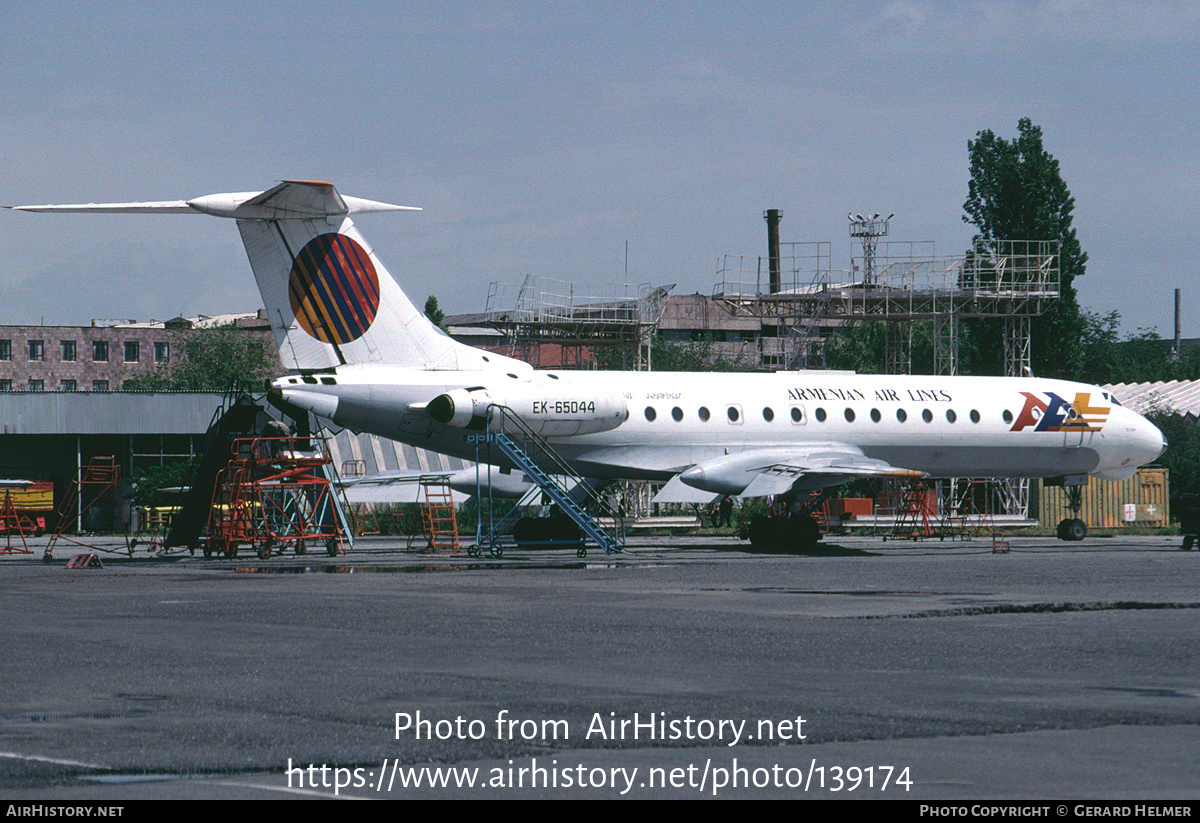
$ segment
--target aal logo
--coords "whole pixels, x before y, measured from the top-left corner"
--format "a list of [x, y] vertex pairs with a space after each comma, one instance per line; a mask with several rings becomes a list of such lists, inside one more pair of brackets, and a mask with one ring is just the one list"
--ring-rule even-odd
[[1111, 406], [1091, 406], [1091, 393], [1085, 392], [1076, 393], [1074, 402], [1070, 403], [1052, 392], [1039, 393], [1048, 399], [1044, 400], [1037, 393], [1021, 392], [1026, 402], [1010, 431], [1020, 431], [1030, 427], [1036, 432], [1093, 432], [1101, 430], [1111, 410]]
[[376, 270], [365, 249], [349, 237], [334, 232], [317, 236], [307, 243], [294, 260], [289, 279], [289, 297], [292, 310], [300, 326], [311, 336], [326, 343], [345, 344], [361, 337], [373, 323], [380, 304], [380, 286]]

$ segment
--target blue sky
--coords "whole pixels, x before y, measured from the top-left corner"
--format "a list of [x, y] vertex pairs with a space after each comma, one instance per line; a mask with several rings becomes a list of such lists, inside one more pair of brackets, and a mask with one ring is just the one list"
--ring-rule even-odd
[[[1090, 260], [1078, 292], [1086, 309], [1121, 312], [1125, 333], [1147, 326], [1173, 334], [1173, 289], [1184, 288], [1184, 336], [1200, 336], [1196, 216], [1200, 211], [1200, 4], [1063, 0], [1054, 2], [662, 3], [30, 3], [0, 0], [6, 16], [1, 32], [0, 204], [177, 199], [215, 192], [259, 190], [286, 178], [330, 179], [346, 194], [424, 207], [420, 214], [365, 215], [356, 222], [390, 270], [419, 303], [432, 292], [449, 314], [483, 310], [489, 282], [517, 283], [527, 274], [591, 284], [621, 282], [628, 241], [630, 281], [676, 285], [676, 293], [711, 292], [721, 255], [764, 253], [763, 209], [782, 209], [784, 241], [831, 240], [834, 269], [850, 266], [846, 212], [894, 212], [892, 239], [934, 241], [939, 256], [961, 254], [973, 232], [960, 218], [967, 191], [967, 141], [984, 128], [1010, 138], [1022, 116], [1039, 125], [1076, 201], [1075, 225]], [[155, 319], [258, 308], [259, 299], [233, 223], [199, 216], [51, 216], [4, 212], [0, 221], [9, 252], [0, 274], [0, 322], [86, 324], [93, 318]]]

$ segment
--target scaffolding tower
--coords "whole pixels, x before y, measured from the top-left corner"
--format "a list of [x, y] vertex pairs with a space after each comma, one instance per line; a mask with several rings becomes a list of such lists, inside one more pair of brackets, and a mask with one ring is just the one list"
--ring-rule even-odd
[[[793, 370], [825, 367], [823, 331], [850, 322], [884, 322], [885, 368], [889, 374], [911, 374], [914, 320], [932, 322], [935, 375], [957, 375], [960, 321], [965, 318], [997, 318], [1003, 322], [1003, 352], [1006, 376], [1031, 375], [1031, 321], [1060, 297], [1059, 240], [977, 240], [970, 252], [958, 257], [938, 258], [933, 242], [879, 241], [889, 233], [891, 217], [848, 215], [853, 242], [850, 271], [833, 271], [827, 243], [778, 243], [779, 212], [770, 210], [767, 257], [726, 256], [719, 267], [712, 297], [732, 315], [776, 321], [780, 361]], [[1029, 480], [1004, 480], [1007, 513], [1028, 514]], [[954, 480], [948, 492], [954, 497]]]
[[850, 271], [834, 271], [829, 266], [828, 242], [781, 244], [780, 262], [784, 264], [778, 291], [769, 291], [769, 258], [725, 256], [717, 273], [713, 299], [733, 315], [777, 320], [789, 331], [779, 337], [791, 343], [783, 353], [791, 370], [822, 366], [820, 330], [851, 321], [885, 321], [888, 372], [898, 374], [911, 373], [911, 332], [913, 320], [934, 321], [935, 371], [939, 374], [956, 374], [959, 320], [989, 317], [1004, 319], [1006, 372], [1014, 377], [1029, 372], [1029, 319], [1043, 313], [1059, 296], [1058, 241], [979, 241], [971, 252], [961, 257], [937, 258], [931, 242], [879, 242], [874, 238], [864, 238], [853, 257]]
[[502, 308], [506, 289], [499, 282], [490, 284], [484, 322], [504, 334], [511, 357], [533, 363], [544, 345], [559, 347], [561, 368], [575, 368], [586, 360], [586, 352], [597, 345], [621, 349], [625, 367], [649, 368], [652, 337], [662, 317], [671, 286], [657, 287], [640, 284], [633, 295], [629, 286], [586, 286], [529, 275], [525, 277], [512, 309]]

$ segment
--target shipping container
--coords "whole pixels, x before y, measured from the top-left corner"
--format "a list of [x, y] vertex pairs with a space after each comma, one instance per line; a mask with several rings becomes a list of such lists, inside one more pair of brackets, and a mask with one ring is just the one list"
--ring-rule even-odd
[[[1169, 525], [1169, 481], [1167, 468], [1143, 467], [1132, 477], [1123, 481], [1107, 481], [1090, 478], [1088, 483], [1082, 487], [1082, 508], [1079, 516], [1087, 523], [1089, 529], [1157, 528]], [[1039, 480], [1039, 523], [1043, 528], [1054, 529], [1063, 518], [1071, 517], [1066, 490], [1060, 487], [1049, 487]]]

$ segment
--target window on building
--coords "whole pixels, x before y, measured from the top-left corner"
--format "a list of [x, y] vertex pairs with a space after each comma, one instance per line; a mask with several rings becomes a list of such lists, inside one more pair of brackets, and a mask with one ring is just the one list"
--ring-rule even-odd
[[124, 341], [124, 362], [138, 362], [140, 359], [140, 346], [138, 341]]
[[154, 342], [154, 363], [166, 363], [169, 359], [169, 342]]
[[31, 361], [44, 361], [44, 341], [40, 340], [28, 340], [28, 359]]
[[107, 362], [109, 357], [108, 341], [97, 340], [92, 342], [93, 354], [92, 358], [94, 362]]
[[40, 392], [44, 391], [44, 380], [38, 379], [30, 379], [28, 382], [28, 391], [33, 392]]
[[77, 353], [76, 341], [72, 340], [62, 340], [60, 343], [60, 359], [65, 362], [74, 362], [77, 358]]
[[12, 361], [12, 347], [10, 339], [0, 340], [0, 360], [5, 361]]
[[92, 391], [105, 392], [109, 391], [109, 380], [94, 380], [92, 384]]
[[67, 392], [75, 392], [77, 389], [77, 384], [75, 379], [64, 379], [60, 381], [60, 391]]
[[12, 379], [0, 379], [0, 391], [12, 391]]

